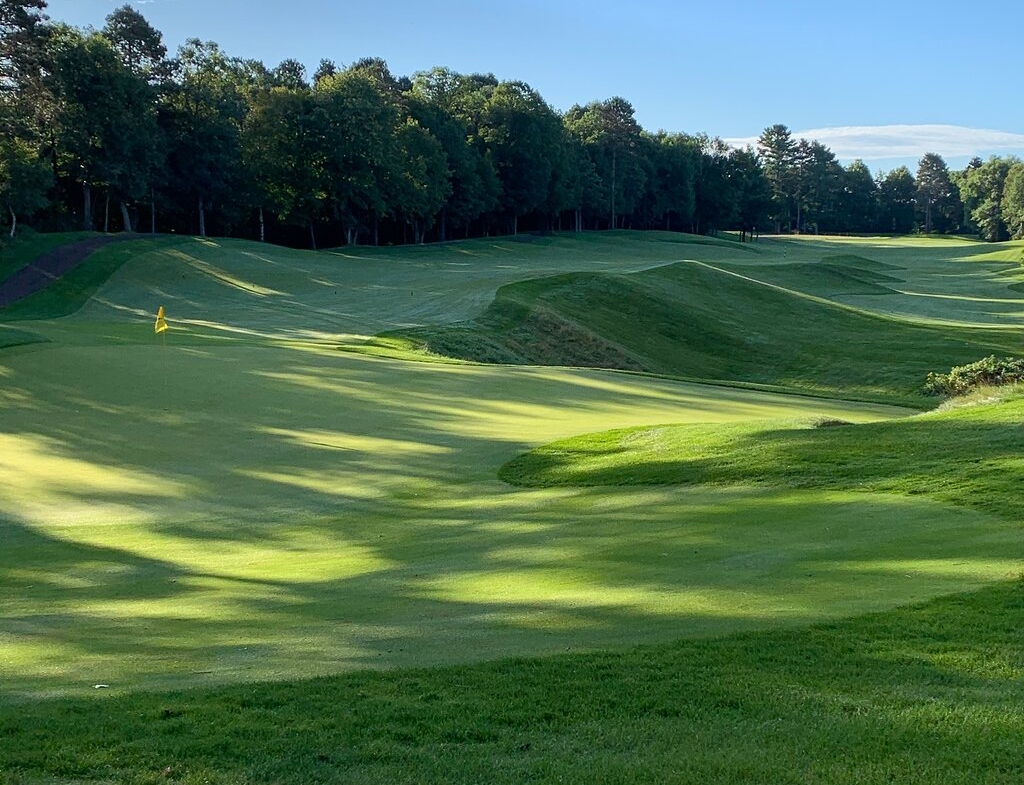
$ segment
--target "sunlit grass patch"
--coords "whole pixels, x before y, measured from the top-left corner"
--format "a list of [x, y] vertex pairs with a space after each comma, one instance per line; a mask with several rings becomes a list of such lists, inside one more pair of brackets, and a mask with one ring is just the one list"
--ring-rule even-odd
[[816, 421], [643, 427], [584, 435], [540, 447], [505, 464], [499, 474], [505, 481], [524, 486], [709, 485], [754, 483], [771, 487], [830, 488], [933, 496], [946, 502], [991, 512], [1019, 524], [1024, 513], [1016, 488], [1024, 470], [1024, 398], [1007, 393], [1001, 400], [964, 405], [897, 421], [821, 429]]

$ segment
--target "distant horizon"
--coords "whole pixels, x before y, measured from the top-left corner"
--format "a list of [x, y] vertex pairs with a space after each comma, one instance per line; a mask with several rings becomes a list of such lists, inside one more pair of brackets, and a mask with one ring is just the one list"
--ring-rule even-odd
[[[921, 125], [856, 126], [802, 130], [790, 129], [794, 139], [816, 140], [829, 148], [844, 165], [860, 159], [876, 175], [905, 165], [913, 174], [920, 159], [927, 153], [936, 153], [942, 156], [950, 170], [963, 169], [975, 156], [984, 160], [993, 155], [1024, 155], [1024, 135], [990, 130], [949, 125]], [[732, 147], [757, 146], [757, 136], [722, 139]]]

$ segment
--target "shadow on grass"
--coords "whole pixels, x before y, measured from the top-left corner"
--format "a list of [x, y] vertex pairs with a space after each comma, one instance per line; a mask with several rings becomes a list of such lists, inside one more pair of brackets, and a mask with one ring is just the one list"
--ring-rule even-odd
[[159, 695], [142, 693], [100, 700], [40, 702], [0, 715], [0, 749], [10, 783], [39, 782], [48, 777], [148, 782], [163, 774], [184, 781], [236, 782], [446, 782], [592, 781], [745, 783], [816, 781], [850, 784], [867, 780], [919, 784], [1015, 783], [1024, 775], [1018, 742], [1024, 730], [1024, 688], [1018, 622], [1024, 607], [1024, 584], [1015, 581], [913, 607], [797, 631], [764, 632], [638, 648], [619, 653], [576, 654], [537, 659], [512, 659], [466, 667], [352, 675], [280, 684], [260, 684]]
[[[1024, 502], [1017, 490], [1024, 476], [1024, 400], [1003, 404], [993, 419], [982, 406], [950, 415], [931, 415], [900, 420], [843, 427], [807, 429], [728, 429], [691, 449], [682, 448], [660, 458], [612, 441], [577, 448], [571, 443], [541, 448], [512, 460], [499, 471], [504, 480], [527, 487], [755, 484], [778, 487], [869, 491], [928, 496], [949, 503], [983, 511], [1016, 523], [1024, 519]], [[587, 465], [600, 456], [602, 465]], [[681, 433], [694, 426], [680, 426]]]
[[[855, 526], [868, 514], [883, 522], [901, 515], [911, 529], [944, 512], [926, 501], [910, 510], [889, 500], [785, 499], [747, 490], [692, 497], [680, 493], [526, 492], [509, 489], [494, 478], [495, 467], [528, 444], [509, 422], [527, 427], [532, 405], [581, 414], [614, 403], [624, 409], [703, 407], [710, 417], [777, 399], [726, 390], [712, 403], [703, 392], [652, 382], [641, 389], [608, 376], [570, 377], [558, 372], [510, 371], [492, 384], [475, 369], [400, 366], [371, 360], [253, 348], [228, 353], [127, 347], [48, 356], [29, 382], [8, 374], [3, 463], [20, 478], [2, 502], [0, 579], [13, 589], [2, 602], [13, 627], [7, 694], [28, 696], [115, 682], [122, 688], [285, 677], [289, 674], [443, 663], [507, 655], [624, 645], [686, 634], [712, 635], [770, 624], [797, 624], [957, 588], [987, 572], [947, 577], [938, 567], [919, 584], [866, 571], [878, 531], [864, 536]], [[952, 548], [965, 561], [990, 562], [1002, 555], [991, 540]], [[829, 533], [820, 526], [822, 508], [846, 504]], [[948, 543], [931, 549], [936, 560], [951, 556]], [[93, 369], [87, 384], [80, 375], [83, 360]], [[851, 569], [822, 570], [830, 560]]]

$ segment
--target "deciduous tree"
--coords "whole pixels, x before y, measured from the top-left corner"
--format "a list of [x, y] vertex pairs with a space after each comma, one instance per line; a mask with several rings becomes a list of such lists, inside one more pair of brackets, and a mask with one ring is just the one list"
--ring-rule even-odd
[[39, 159], [37, 151], [29, 144], [20, 138], [4, 136], [0, 138], [0, 200], [10, 217], [9, 237], [15, 237], [20, 215], [29, 214], [44, 206], [47, 200], [47, 190], [52, 183], [52, 174], [46, 163]]
[[1012, 163], [1005, 178], [1001, 203], [1003, 219], [1011, 239], [1024, 239], [1024, 163], [1018, 160]]

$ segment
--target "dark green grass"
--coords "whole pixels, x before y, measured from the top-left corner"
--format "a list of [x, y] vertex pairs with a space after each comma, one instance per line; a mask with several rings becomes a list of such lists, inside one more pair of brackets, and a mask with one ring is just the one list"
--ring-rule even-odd
[[153, 249], [167, 247], [167, 238], [156, 238], [121, 242], [101, 248], [89, 255], [83, 263], [52, 283], [46, 288], [4, 308], [0, 308], [0, 321], [32, 320], [57, 318], [70, 315], [82, 307], [119, 268], [134, 257]]
[[740, 783], [914, 783], [918, 785], [1015, 785], [1024, 779], [1024, 632], [1024, 584], [1018, 581], [875, 615], [797, 630], [755, 633], [607, 653], [498, 661], [469, 667], [362, 674], [282, 684], [253, 684], [210, 691], [31, 703], [0, 713], [0, 781], [14, 785], [84, 782], [151, 783], [689, 783], [733, 785]]
[[45, 342], [47, 339], [35, 333], [25, 330], [13, 328], [4, 325], [0, 325], [0, 349]]
[[61, 246], [75, 241], [97, 236], [91, 232], [63, 232], [43, 234], [30, 233], [23, 237], [19, 237], [12, 241], [5, 236], [0, 242], [0, 281], [5, 280], [42, 255]]
[[663, 426], [622, 430], [580, 436], [538, 448], [507, 463], [499, 472], [504, 481], [523, 486], [564, 486], [681, 484], [692, 485], [757, 484], [795, 488], [845, 489], [929, 496], [942, 501], [995, 514], [1015, 523], [1024, 520], [1024, 502], [1019, 491], [1024, 472], [1024, 399], [1016, 394], [1008, 401], [962, 407], [901, 420], [834, 427], [799, 427], [793, 423], [775, 424], [756, 423]]
[[[762, 284], [701, 263], [680, 263], [630, 275], [566, 274], [503, 286], [491, 306], [478, 319], [464, 325], [408, 331], [404, 334], [433, 353], [487, 362], [596, 366], [651, 372], [670, 376], [767, 384], [805, 393], [928, 406], [922, 387], [927, 372], [999, 352], [1010, 353], [1019, 350], [1020, 334], [1012, 330], [974, 330], [950, 327], [940, 329], [870, 314], [800, 293]], [[846, 288], [881, 287], [887, 275], [859, 267], [855, 277], [843, 263], [819, 267], [800, 265], [793, 274], [814, 270], [809, 288], [835, 288], [837, 275]]]
[[[891, 286], [903, 282], [898, 276], [899, 267], [855, 255], [843, 254], [834, 256], [826, 256], [819, 261], [774, 265], [750, 273], [757, 278], [765, 278], [776, 285], [827, 298], [843, 295], [892, 295], [896, 293]], [[735, 266], [729, 269], [747, 271]]]

